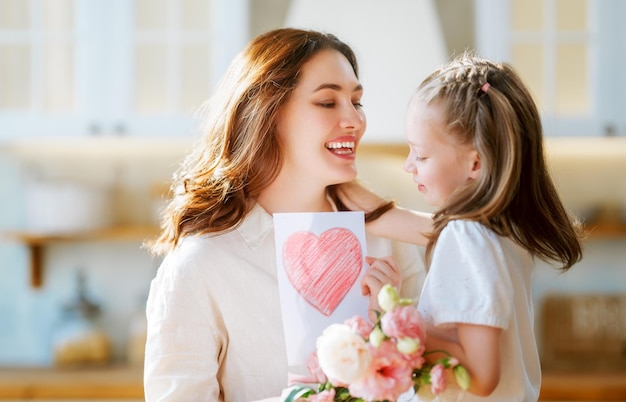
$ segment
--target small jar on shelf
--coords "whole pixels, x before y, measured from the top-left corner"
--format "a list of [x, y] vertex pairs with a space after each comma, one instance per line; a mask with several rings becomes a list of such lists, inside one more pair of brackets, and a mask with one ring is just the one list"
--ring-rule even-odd
[[77, 275], [77, 299], [63, 307], [60, 320], [54, 331], [53, 340], [53, 357], [55, 366], [61, 367], [103, 364], [110, 362], [111, 352], [111, 347], [109, 338], [98, 322], [101, 311], [100, 307], [87, 297], [85, 287], [85, 275], [79, 271]]

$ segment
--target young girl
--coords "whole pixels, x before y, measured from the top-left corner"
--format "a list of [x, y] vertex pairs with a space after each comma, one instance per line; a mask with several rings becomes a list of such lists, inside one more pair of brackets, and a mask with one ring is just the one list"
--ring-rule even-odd
[[[452, 384], [439, 398], [443, 401], [537, 401], [540, 388], [540, 363], [533, 330], [533, 311], [531, 295], [531, 275], [536, 258], [559, 263], [565, 271], [582, 258], [578, 227], [566, 213], [547, 170], [543, 152], [541, 120], [531, 95], [511, 66], [486, 60], [466, 54], [434, 72], [421, 83], [409, 105], [406, 121], [406, 133], [410, 151], [404, 166], [429, 204], [437, 208], [426, 251], [429, 269], [418, 306], [428, 325], [427, 350], [445, 350], [457, 358], [469, 371], [472, 385], [466, 394]], [[411, 211], [394, 210], [375, 223], [380, 233], [416, 239], [416, 232], [410, 225]], [[437, 352], [432, 358], [442, 357]]]

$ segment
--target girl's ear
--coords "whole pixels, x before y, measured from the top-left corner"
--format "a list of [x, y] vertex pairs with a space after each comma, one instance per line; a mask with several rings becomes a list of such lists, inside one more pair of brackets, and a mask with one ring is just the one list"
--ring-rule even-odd
[[481, 163], [480, 156], [476, 150], [472, 150], [470, 154], [470, 156], [469, 163], [470, 161], [469, 177], [474, 180], [478, 178], [480, 176], [481, 170]]

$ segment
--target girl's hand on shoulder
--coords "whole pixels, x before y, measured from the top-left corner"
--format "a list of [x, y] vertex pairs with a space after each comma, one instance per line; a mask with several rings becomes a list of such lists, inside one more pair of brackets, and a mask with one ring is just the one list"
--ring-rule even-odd
[[370, 266], [366, 272], [361, 282], [361, 288], [363, 296], [369, 296], [369, 304], [368, 313], [370, 321], [375, 322], [376, 318], [375, 310], [380, 311], [381, 309], [378, 303], [378, 294], [381, 288], [386, 284], [390, 284], [401, 290], [402, 280], [402, 276], [399, 268], [393, 256], [389, 256], [381, 258], [376, 258], [367, 256], [366, 261]]
[[342, 183], [337, 186], [337, 195], [347, 208], [354, 211], [363, 211], [367, 213], [374, 210], [388, 201], [386, 200], [366, 187], [362, 182], [357, 179], [350, 182]]
[[[432, 230], [433, 217], [431, 213], [407, 209], [395, 206], [376, 219], [366, 223], [366, 231], [376, 236], [383, 237], [421, 246], [426, 246], [428, 242], [426, 235]], [[388, 202], [388, 201], [370, 190], [357, 179], [347, 183], [339, 184], [336, 189], [337, 195], [347, 208], [354, 211], [358, 210], [368, 213]]]

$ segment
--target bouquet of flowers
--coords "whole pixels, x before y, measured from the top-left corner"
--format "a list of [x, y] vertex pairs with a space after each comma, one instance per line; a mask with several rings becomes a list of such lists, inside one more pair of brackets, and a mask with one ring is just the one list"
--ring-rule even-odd
[[430, 386], [429, 391], [436, 396], [447, 388], [445, 369], [452, 368], [457, 385], [468, 390], [470, 383], [469, 374], [456, 358], [449, 356], [427, 363], [425, 357], [425, 326], [422, 318], [410, 299], [401, 299], [396, 288], [386, 284], [378, 294], [378, 301], [383, 312], [377, 312], [377, 319], [375, 324], [358, 315], [341, 324], [333, 324], [327, 327], [316, 341], [317, 350], [308, 358], [307, 367], [311, 376], [293, 378], [291, 382], [297, 383], [284, 393], [284, 402], [303, 400], [314, 402], [326, 402], [343, 401], [354, 402], [377, 401], [394, 401], [412, 388], [417, 392], [423, 386]]

